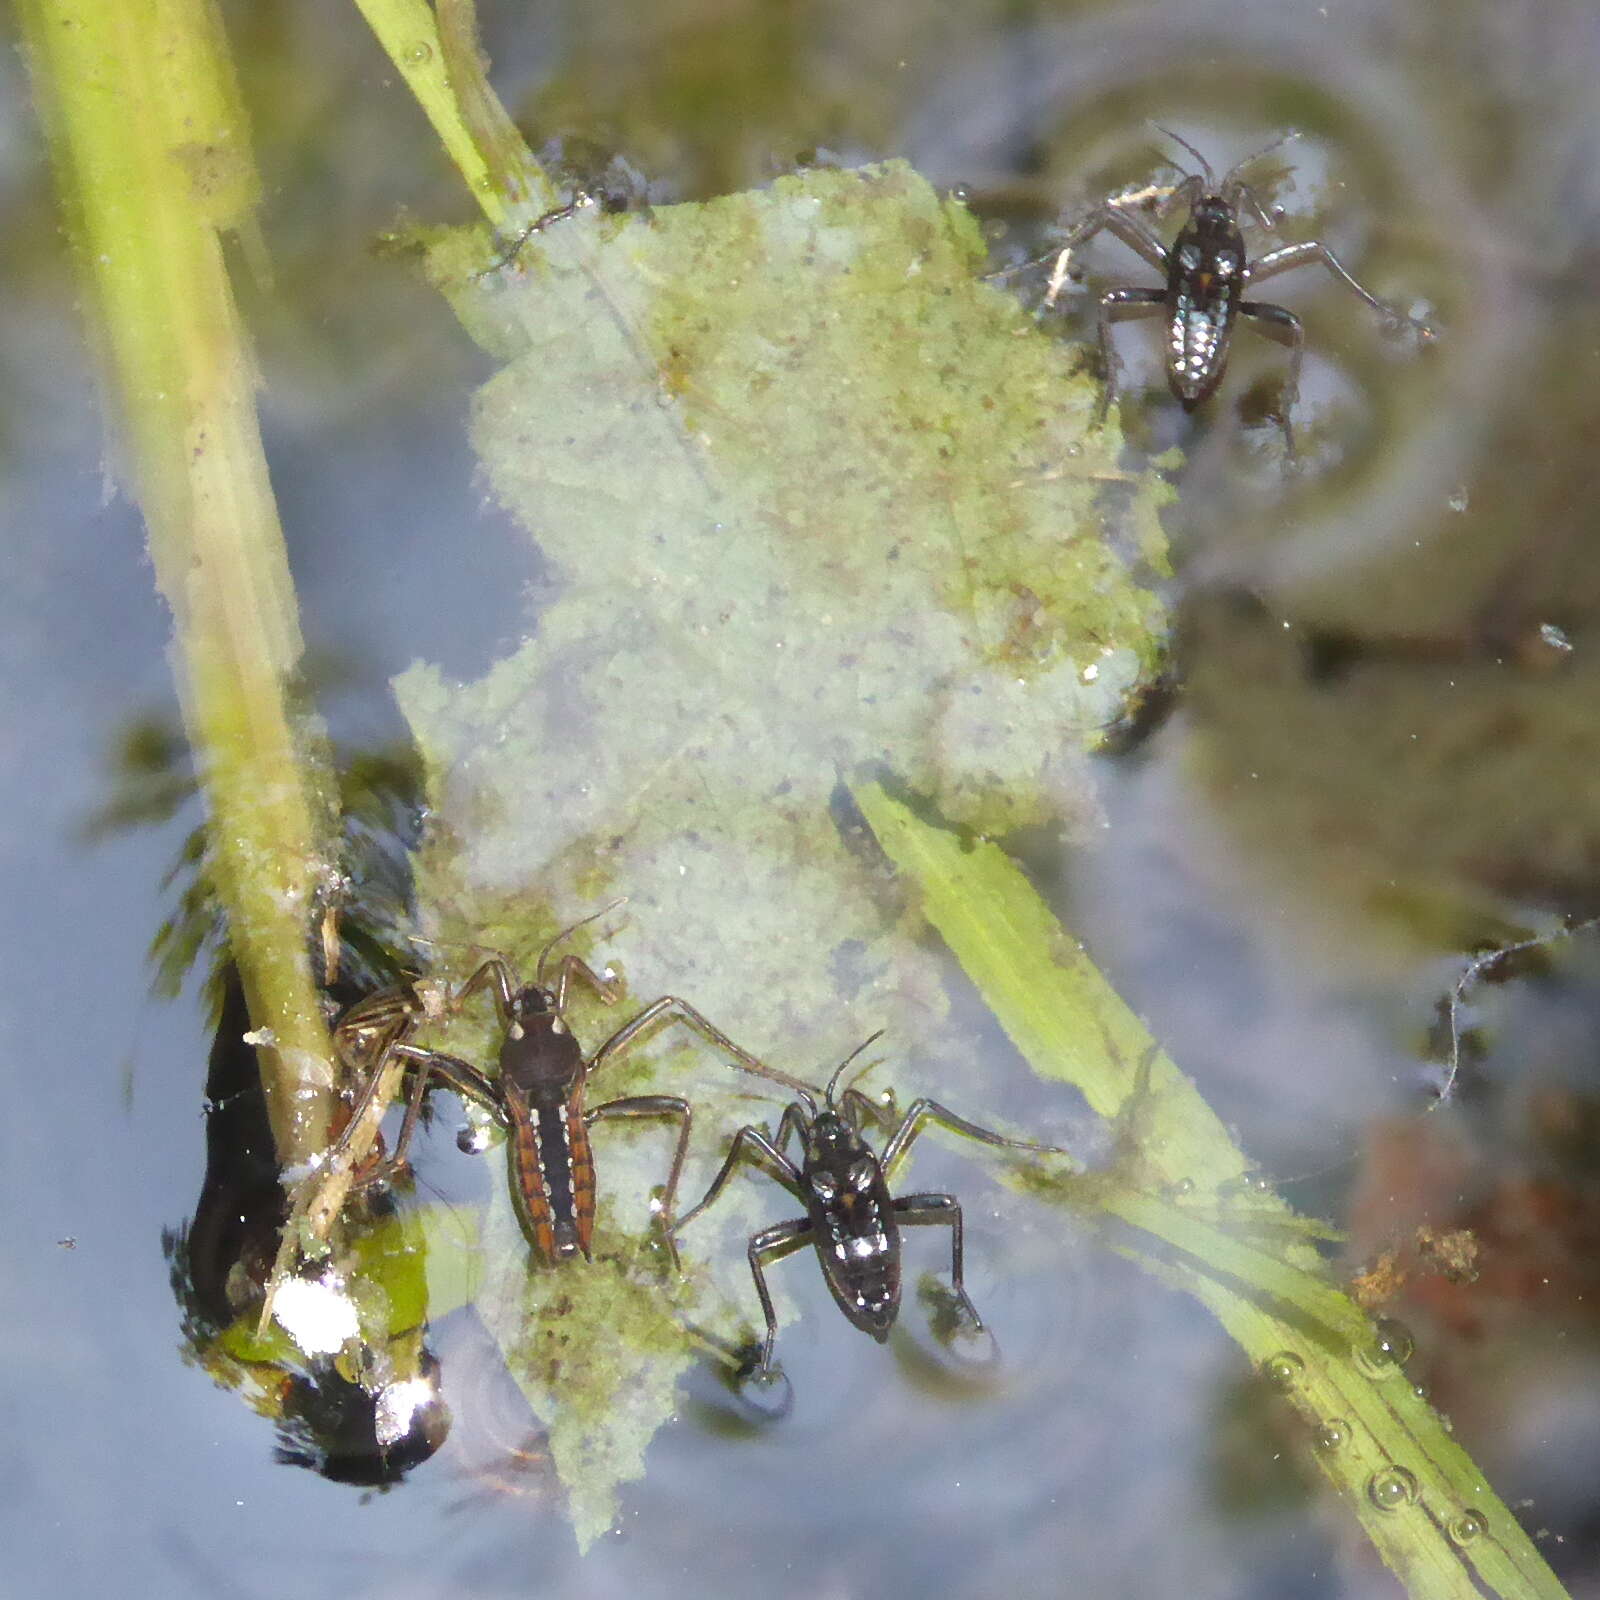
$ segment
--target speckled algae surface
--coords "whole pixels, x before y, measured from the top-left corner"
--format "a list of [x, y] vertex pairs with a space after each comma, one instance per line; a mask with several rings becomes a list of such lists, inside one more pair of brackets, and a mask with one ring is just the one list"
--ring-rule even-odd
[[[1160, 649], [1163, 484], [1122, 470], [1116, 431], [1094, 426], [1095, 385], [1009, 294], [981, 280], [984, 250], [974, 219], [902, 165], [786, 177], [769, 189], [617, 219], [586, 210], [532, 237], [511, 265], [476, 279], [489, 250], [481, 234], [436, 237], [429, 266], [471, 332], [506, 363], [481, 389], [471, 427], [488, 487], [540, 549], [557, 583], [529, 600], [529, 637], [475, 683], [457, 684], [419, 663], [396, 686], [428, 763], [433, 830], [420, 864], [420, 895], [439, 936], [498, 947], [525, 964], [554, 927], [626, 893], [625, 926], [604, 953], [624, 958], [631, 998], [618, 1012], [578, 1014], [587, 1043], [662, 991], [685, 995], [754, 1052], [812, 1079], [874, 1027], [887, 1027], [885, 1082], [1004, 1116], [1006, 1064], [980, 1059], [948, 1025], [942, 957], [917, 938], [917, 917], [838, 805], [841, 774], [885, 770], [951, 819], [989, 834], [1045, 823], [1083, 840], [1101, 824], [1088, 753]], [[665, 1172], [665, 1131], [597, 1133], [602, 1203], [596, 1262], [527, 1281], [526, 1254], [501, 1237], [481, 1307], [542, 1418], [585, 1546], [615, 1521], [618, 1483], [641, 1472], [648, 1438], [672, 1414], [676, 1379], [697, 1355], [682, 1321], [748, 1339], [755, 1310], [739, 1236], [794, 1209], [780, 1189], [751, 1177], [685, 1236], [681, 1284], [640, 1241], [647, 1191]], [[684, 1197], [697, 1197], [734, 1126], [777, 1117], [782, 1089], [737, 1074], [698, 1047], [609, 1066], [591, 1100], [650, 1087], [692, 1098], [697, 1129]], [[595, 1346], [580, 1362], [557, 1322]]]

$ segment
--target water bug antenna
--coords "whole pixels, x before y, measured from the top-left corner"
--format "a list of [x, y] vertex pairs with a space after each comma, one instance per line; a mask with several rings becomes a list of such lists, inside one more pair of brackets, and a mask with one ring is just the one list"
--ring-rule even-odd
[[1216, 187], [1213, 172], [1207, 160], [1193, 144], [1163, 125], [1152, 121], [1148, 125], [1186, 150], [1200, 165], [1202, 174], [1209, 190], [1214, 192]]
[[598, 910], [571, 924], [554, 935], [541, 950], [536, 966], [536, 982], [542, 989], [547, 961], [554, 948], [582, 927], [603, 917], [613, 910], [627, 903], [628, 896], [619, 896]]
[[1225, 188], [1236, 178], [1238, 174], [1257, 160], [1286, 144], [1300, 138], [1300, 129], [1290, 129], [1269, 143], [1238, 161], [1229, 170], [1223, 180], [1221, 187]]
[[[842, 1076], [851, 1063], [875, 1042], [884, 1035], [886, 1029], [879, 1029], [863, 1041], [838, 1065], [828, 1083], [825, 1097], [828, 1105], [832, 1106], [835, 1101], [835, 1091]], [[870, 1068], [870, 1062], [867, 1068], [863, 1068], [863, 1073]]]

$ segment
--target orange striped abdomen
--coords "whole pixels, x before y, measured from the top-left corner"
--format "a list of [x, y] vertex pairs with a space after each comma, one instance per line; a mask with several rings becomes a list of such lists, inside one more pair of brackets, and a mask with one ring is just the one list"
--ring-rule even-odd
[[508, 1147], [513, 1193], [523, 1226], [536, 1253], [551, 1265], [580, 1253], [589, 1258], [595, 1206], [595, 1178], [591, 1147], [580, 1104], [561, 1099], [525, 1101], [518, 1095], [508, 1094], [505, 1101], [510, 1126]]
[[568, 1142], [571, 1158], [574, 1217], [578, 1248], [586, 1259], [591, 1259], [591, 1245], [596, 1207], [596, 1177], [589, 1131], [584, 1119], [581, 1103], [575, 1101], [567, 1107]]

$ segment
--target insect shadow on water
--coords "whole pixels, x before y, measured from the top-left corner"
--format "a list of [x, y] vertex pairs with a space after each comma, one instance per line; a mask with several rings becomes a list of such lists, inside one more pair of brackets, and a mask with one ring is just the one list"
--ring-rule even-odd
[[[1326, 245], [1316, 240], [1283, 245], [1250, 259], [1242, 236], [1244, 219], [1275, 233], [1275, 218], [1240, 174], [1256, 161], [1298, 135], [1292, 131], [1240, 161], [1218, 181], [1209, 164], [1195, 147], [1168, 129], [1152, 125], [1195, 157], [1201, 168], [1165, 191], [1146, 191], [1135, 197], [1107, 197], [1076, 222], [1058, 248], [1020, 266], [1055, 259], [1043, 305], [1053, 307], [1067, 281], [1073, 254], [1099, 232], [1110, 231], [1167, 279], [1163, 287], [1117, 286], [1102, 292], [1097, 307], [1097, 336], [1105, 383], [1100, 410], [1102, 419], [1116, 399], [1116, 359], [1109, 332], [1114, 322], [1161, 316], [1166, 322], [1164, 360], [1170, 389], [1186, 411], [1192, 411], [1214, 394], [1225, 374], [1234, 329], [1241, 316], [1289, 351], [1289, 366], [1277, 411], [1289, 460], [1296, 456], [1290, 412], [1298, 394], [1305, 333], [1300, 319], [1284, 307], [1248, 297], [1264, 281], [1303, 266], [1318, 264], [1390, 323], [1410, 325], [1426, 341], [1436, 337], [1432, 326], [1378, 299], [1351, 274]], [[1185, 205], [1189, 213], [1170, 247], [1128, 208], [1131, 198], [1149, 202], [1157, 219]]]
[[[1012, 1138], [971, 1123], [932, 1099], [918, 1098], [901, 1117], [890, 1093], [882, 1102], [870, 1099], [853, 1082], [840, 1092], [839, 1083], [850, 1064], [882, 1034], [870, 1036], [838, 1066], [821, 1095], [803, 1085], [781, 1115], [776, 1140], [762, 1127], [748, 1124], [736, 1131], [725, 1158], [702, 1199], [675, 1224], [680, 1231], [715, 1202], [746, 1152], [806, 1205], [807, 1216], [764, 1228], [750, 1238], [746, 1252], [765, 1320], [765, 1335], [758, 1354], [739, 1374], [765, 1386], [773, 1383], [777, 1322], [763, 1263], [808, 1244], [814, 1245], [826, 1284], [843, 1314], [855, 1326], [883, 1343], [895, 1324], [901, 1302], [902, 1278], [899, 1228], [911, 1225], [943, 1225], [951, 1229], [951, 1277], [956, 1317], [973, 1335], [987, 1330], [964, 1286], [962, 1209], [954, 1194], [923, 1192], [894, 1196], [890, 1186], [894, 1171], [929, 1122], [990, 1146], [1070, 1156], [1064, 1148]], [[868, 1121], [892, 1129], [880, 1155], [868, 1143], [861, 1130]], [[797, 1081], [762, 1064], [760, 1070], [793, 1087]], [[800, 1147], [798, 1164], [784, 1151], [792, 1136]]]
[[[777, 1073], [744, 1051], [692, 1006], [676, 996], [662, 996], [640, 1011], [586, 1057], [567, 1018], [569, 988], [581, 980], [608, 1006], [621, 998], [612, 983], [570, 952], [548, 971], [553, 950], [576, 930], [614, 907], [609, 906], [558, 933], [541, 951], [532, 983], [522, 984], [503, 956], [491, 955], [451, 994], [427, 1002], [412, 990], [384, 990], [347, 1014], [335, 1032], [344, 1059], [371, 1058], [373, 1038], [382, 1043], [372, 1082], [376, 1085], [387, 1057], [408, 1062], [414, 1078], [391, 1164], [404, 1162], [428, 1088], [437, 1081], [486, 1107], [506, 1133], [513, 1197], [523, 1228], [541, 1262], [552, 1264], [590, 1253], [596, 1206], [596, 1179], [589, 1130], [597, 1121], [620, 1118], [662, 1118], [676, 1122], [678, 1131], [664, 1187], [653, 1205], [672, 1264], [678, 1266], [672, 1211], [692, 1128], [692, 1107], [681, 1095], [630, 1095], [589, 1108], [585, 1092], [592, 1077], [663, 1022], [681, 1022], [727, 1053], [739, 1068], [804, 1090], [799, 1080]], [[489, 992], [503, 1030], [497, 1071], [493, 1078], [459, 1057], [410, 1044], [409, 1037], [428, 1015], [450, 1016], [483, 989]]]

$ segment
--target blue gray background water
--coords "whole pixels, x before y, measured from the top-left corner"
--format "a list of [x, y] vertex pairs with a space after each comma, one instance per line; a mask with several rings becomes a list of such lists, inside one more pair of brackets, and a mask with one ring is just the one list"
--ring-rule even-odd
[[[1210, 411], [1186, 422], [1158, 388], [1150, 335], [1122, 332], [1135, 449], [1186, 451], [1170, 516], [1187, 699], [1137, 754], [1105, 768], [1108, 838], [1093, 856], [1033, 858], [1111, 975], [1292, 1197], [1351, 1226], [1358, 1265], [1425, 1216], [1470, 1221], [1494, 1247], [1476, 1298], [1424, 1293], [1401, 1309], [1418, 1335], [1417, 1371], [1576, 1593], [1600, 1593], [1595, 1296], [1598, 956], [1582, 942], [1483, 1004], [1485, 1056], [1438, 1113], [1426, 1034], [1463, 945], [1600, 900], [1593, 444], [1599, 391], [1600, 20], [1583, 4], [1165, 4], [1042, 5], [606, 4], [483, 7], [496, 84], [527, 130], [598, 170], [619, 154], [661, 202], [760, 182], [814, 151], [849, 162], [896, 154], [972, 198], [1005, 257], [1040, 242], [1057, 212], [1164, 170], [1146, 118], [1168, 121], [1223, 163], [1299, 126], [1276, 196], [1393, 296], [1445, 325], [1436, 352], [1384, 340], [1358, 304], [1308, 275], [1281, 295], [1308, 319], [1307, 470], [1286, 481], [1259, 401], [1277, 352], [1241, 344], [1238, 370]], [[169, 907], [159, 883], [192, 816], [90, 842], [84, 824], [111, 797], [110, 754], [137, 717], [173, 714], [167, 631], [133, 510], [112, 492], [94, 382], [23, 73], [0, 59], [0, 505], [8, 578], [0, 593], [0, 776], [4, 848], [0, 1292], [9, 1422], [0, 1438], [0, 1588], [7, 1594], [321, 1597], [564, 1594], [1380, 1596], [1394, 1591], [1342, 1516], [1319, 1503], [1219, 1329], [1092, 1242], [1000, 1230], [979, 1168], [943, 1148], [919, 1157], [918, 1184], [957, 1186], [970, 1202], [974, 1285], [1007, 1354], [999, 1384], [952, 1394], [844, 1325], [804, 1261], [786, 1269], [804, 1313], [782, 1349], [798, 1402], [781, 1427], [729, 1431], [714, 1383], [692, 1384], [611, 1536], [580, 1561], [512, 1394], [469, 1313], [435, 1330], [459, 1424], [441, 1454], [395, 1489], [367, 1494], [273, 1462], [270, 1428], [185, 1360], [160, 1235], [192, 1213], [203, 1161], [200, 1101], [209, 1030], [197, 996], [152, 1002], [145, 946]], [[461, 421], [484, 362], [425, 284], [368, 246], [399, 215], [466, 217], [459, 185], [353, 10], [256, 4], [225, 7], [256, 129], [276, 294], [244, 296], [260, 344], [267, 443], [312, 650], [323, 661], [335, 733], [355, 744], [400, 732], [386, 683], [418, 655], [470, 677], [520, 637], [538, 558], [482, 498]], [[462, 1206], [499, 1177], [439, 1140], [423, 1176]], [[1095, 281], [1148, 280], [1110, 243], [1088, 257]], [[1077, 291], [1065, 327], [1088, 330]]]

